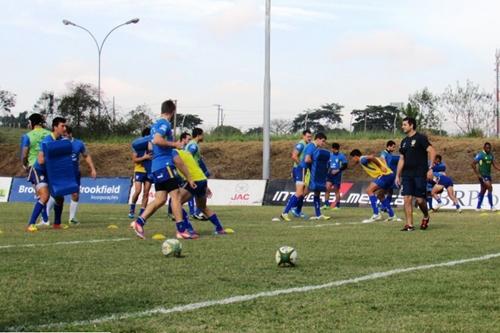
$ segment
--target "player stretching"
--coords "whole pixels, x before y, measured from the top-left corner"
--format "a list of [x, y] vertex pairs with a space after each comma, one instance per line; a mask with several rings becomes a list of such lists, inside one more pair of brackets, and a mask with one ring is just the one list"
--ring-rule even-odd
[[[171, 205], [177, 229], [177, 238], [191, 239], [198, 236], [190, 233], [186, 228], [183, 218], [178, 177], [175, 165], [176, 164], [186, 177], [193, 188], [196, 188], [196, 184], [192, 180], [188, 170], [178, 156], [173, 156], [173, 150], [176, 148], [182, 149], [181, 143], [174, 141], [172, 132], [171, 123], [176, 111], [176, 107], [173, 101], [168, 100], [162, 103], [160, 119], [156, 121], [151, 130], [153, 148], [152, 173], [156, 191], [154, 201], [147, 206], [145, 210], [133, 223], [133, 227], [136, 234], [140, 239], [145, 239], [144, 230], [144, 226], [148, 217], [165, 204], [167, 199], [167, 195], [171, 197]], [[174, 158], [176, 160], [174, 165]]]
[[[427, 186], [427, 200], [428, 208], [433, 211], [437, 211], [442, 207], [442, 203], [440, 199], [440, 195], [443, 191], [443, 188], [434, 195], [433, 195], [432, 191], [436, 183], [433, 176], [442, 175], [446, 176], [446, 164], [442, 160], [442, 155], [436, 154], [435, 158], [432, 165], [433, 179], [428, 181]], [[433, 209], [433, 198], [436, 198], [438, 205]]]
[[[199, 143], [203, 142], [204, 138], [204, 131], [200, 128], [194, 128], [192, 132], [191, 140], [187, 144], [184, 149], [190, 153], [193, 157], [196, 162], [207, 178], [210, 177], [210, 173], [205, 163], [203, 158], [199, 147]], [[195, 206], [194, 195], [188, 202], [190, 214], [193, 218], [200, 220], [206, 220], [205, 216], [200, 213], [200, 209]]]
[[[23, 168], [28, 174], [28, 181], [30, 181], [29, 175], [31, 174], [31, 170], [37, 159], [40, 150], [41, 142], [46, 136], [50, 135], [51, 132], [43, 127], [45, 121], [42, 115], [35, 113], [28, 118], [29, 126], [32, 130], [22, 136], [21, 147], [21, 159]], [[47, 226], [50, 224], [46, 212], [45, 208], [41, 211], [42, 217], [42, 222], [38, 224]], [[39, 191], [36, 184], [33, 182], [37, 196]]]
[[[37, 194], [39, 198], [33, 209], [33, 211], [27, 228], [25, 229], [29, 232], [33, 232], [37, 231], [35, 224], [38, 217], [45, 208], [50, 196], [48, 186], [45, 165], [45, 160], [43, 151], [41, 148], [44, 144], [62, 139], [62, 137], [65, 133], [66, 129], [66, 119], [59, 117], [53, 118], [52, 127], [52, 131], [49, 135], [44, 137], [40, 144], [40, 148], [37, 159], [29, 171], [29, 179], [35, 187]], [[63, 209], [64, 197], [56, 197], [54, 208], [55, 215], [53, 229], [61, 229], [61, 218]]]
[[479, 211], [481, 208], [485, 193], [488, 192], [487, 196], [491, 211], [495, 210], [493, 203], [493, 194], [491, 171], [491, 166], [493, 165], [495, 169], [500, 170], [500, 166], [498, 166], [491, 152], [492, 147], [490, 143], [486, 142], [483, 147], [483, 151], [479, 152], [475, 157], [472, 163], [472, 167], [474, 172], [478, 178], [480, 183], [480, 192], [478, 196], [478, 201], [476, 211]]
[[140, 194], [142, 193], [141, 209], [138, 215], [140, 216], [144, 211], [148, 203], [150, 189], [152, 184], [151, 173], [151, 162], [152, 156], [151, 152], [148, 148], [148, 141], [150, 141], [150, 127], [145, 127], [141, 133], [141, 138], [137, 138], [132, 144], [132, 159], [134, 163], [134, 193], [132, 196], [128, 217], [132, 219], [135, 217], [135, 207]]
[[304, 130], [302, 133], [302, 139], [294, 147], [291, 157], [293, 161], [292, 176], [295, 183], [295, 194], [290, 197], [280, 217], [283, 221], [292, 221], [288, 215], [288, 214], [292, 209], [292, 214], [297, 217], [305, 218], [306, 217], [301, 211], [303, 203], [304, 197], [306, 194], [306, 167], [304, 161], [304, 152], [305, 148], [311, 141], [312, 135], [310, 130]]
[[[395, 175], [397, 172], [397, 165], [399, 161], [399, 155], [394, 155], [394, 151], [395, 152], [397, 147], [395, 142], [393, 140], [389, 140], [386, 144], [386, 149], [384, 150], [380, 153], [380, 157], [384, 159], [386, 163], [386, 164], [393, 172]], [[391, 189], [387, 191], [387, 196], [389, 201], [392, 202], [392, 198], [394, 193], [395, 188], [397, 191], [398, 187], [395, 183], [394, 185]], [[385, 212], [385, 208], [381, 208], [383, 209], [381, 210]]]
[[308, 186], [310, 191], [314, 192], [313, 202], [315, 215], [310, 218], [310, 220], [327, 220], [331, 218], [321, 214], [321, 208], [320, 191], [326, 191], [326, 181], [328, 173], [330, 156], [330, 152], [322, 148], [326, 141], [327, 137], [322, 133], [317, 133], [314, 138], [313, 142], [308, 144], [304, 150], [304, 159], [305, 165], [310, 174], [310, 180]]
[[458, 213], [461, 213], [462, 211], [458, 202], [458, 199], [456, 198], [453, 186], [453, 182], [451, 178], [438, 172], [435, 172], [433, 178], [434, 185], [431, 192], [432, 197], [439, 203], [436, 210], [442, 207], [442, 203], [441, 199], [438, 195], [445, 189], [447, 190], [448, 196], [454, 204]]
[[332, 205], [333, 209], [338, 209], [340, 204], [340, 191], [342, 175], [343, 171], [347, 168], [348, 162], [344, 154], [339, 152], [341, 146], [337, 143], [333, 143], [329, 161], [329, 167], [328, 174], [326, 180], [326, 188], [324, 202], [324, 209], [330, 208], [330, 204], [329, 199], [331, 191], [335, 191], [335, 201]]
[[385, 221], [402, 221], [396, 217], [391, 206], [391, 198], [388, 194], [392, 189], [394, 185], [395, 176], [394, 172], [390, 169], [382, 158], [371, 155], [363, 156], [360, 150], [355, 149], [349, 153], [354, 167], [359, 163], [368, 175], [374, 179], [369, 185], [365, 192], [368, 194], [373, 213], [371, 217], [362, 221], [364, 223], [371, 223], [382, 219], [382, 216], [377, 205], [377, 200], [380, 200], [382, 206], [387, 212], [389, 216]]

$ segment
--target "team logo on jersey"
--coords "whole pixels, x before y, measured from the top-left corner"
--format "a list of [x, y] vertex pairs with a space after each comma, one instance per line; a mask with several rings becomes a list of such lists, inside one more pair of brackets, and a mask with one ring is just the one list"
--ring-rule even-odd
[[412, 140], [411, 142], [411, 146], [414, 147], [416, 143], [416, 140]]

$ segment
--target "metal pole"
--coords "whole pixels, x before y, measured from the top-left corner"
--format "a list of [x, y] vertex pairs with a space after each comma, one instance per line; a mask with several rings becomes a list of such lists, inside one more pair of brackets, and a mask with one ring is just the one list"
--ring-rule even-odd
[[265, 67], [264, 90], [263, 134], [263, 171], [262, 176], [264, 180], [268, 180], [270, 177], [270, 85], [271, 87], [270, 78], [270, 41], [271, 7], [271, 0], [266, 0], [266, 10], [265, 33]]
[[499, 80], [500, 70], [500, 50], [497, 49], [496, 52], [496, 126], [496, 134], [497, 138], [500, 138], [500, 117], [499, 112], [500, 98], [499, 94], [500, 84]]

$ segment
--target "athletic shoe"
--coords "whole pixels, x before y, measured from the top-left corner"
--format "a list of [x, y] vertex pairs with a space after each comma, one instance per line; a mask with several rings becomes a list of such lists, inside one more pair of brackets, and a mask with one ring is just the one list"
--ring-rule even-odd
[[331, 210], [336, 211], [336, 210], [340, 210], [340, 207], [334, 206], [336, 207], [331, 208]]
[[413, 231], [415, 230], [414, 226], [410, 225], [408, 225], [406, 224], [401, 231]]
[[53, 227], [53, 229], [62, 229], [62, 225], [60, 224], [54, 224]]
[[427, 229], [428, 227], [429, 222], [430, 218], [429, 217], [427, 218], [423, 218], [421, 222], [420, 229], [423, 230]]
[[494, 207], [491, 207], [490, 211], [492, 212], [496, 212], [498, 210]]
[[458, 208], [456, 209], [457, 213], [462, 213], [462, 209], [460, 208]]
[[311, 220], [329, 220], [330, 218], [330, 216], [322, 215], [318, 216], [312, 216], [308, 219]]
[[129, 219], [134, 219], [135, 215], [134, 213], [129, 213], [128, 216]]
[[378, 221], [382, 219], [382, 215], [379, 213], [380, 214], [375, 214], [373, 215], [368, 219], [363, 220], [362, 223], [372, 223], [376, 221]]
[[475, 211], [477, 212], [481, 212], [481, 209], [480, 208], [476, 208]]
[[30, 225], [29, 224], [27, 228], [26, 226], [26, 232], [34, 232], [38, 231], [37, 227], [35, 225], [31, 224]]
[[434, 211], [438, 211], [440, 208], [444, 206], [442, 203], [438, 203], [433, 209]]
[[49, 227], [50, 225], [50, 221], [46, 221], [46, 222], [42, 220], [40, 220], [37, 224], [36, 222], [36, 226], [39, 227]]
[[73, 226], [78, 225], [81, 223], [75, 218], [71, 219], [70, 219], [68, 224], [71, 225], [75, 225]]
[[291, 211], [292, 215], [297, 218], [301, 218], [306, 219], [308, 218], [307, 215], [302, 212], [297, 212], [296, 208], [293, 208]]
[[186, 230], [187, 231], [181, 232], [177, 231], [176, 236], [177, 239], [198, 239], [199, 237], [199, 235], [195, 233], [190, 233], [190, 232]]
[[287, 213], [283, 213], [280, 215], [280, 219], [286, 222], [290, 222], [291, 220]]
[[322, 206], [321, 209], [322, 210], [327, 210], [331, 208], [328, 204], [326, 204]]
[[226, 231], [223, 229], [219, 229], [221, 230], [216, 230], [214, 231], [214, 235], [227, 235]]
[[395, 215], [392, 217], [388, 217], [388, 218], [383, 221], [385, 222], [400, 222], [403, 220]]
[[204, 221], [208, 220], [207, 219], [203, 213], [198, 213], [200, 214], [193, 214], [190, 216], [197, 220]]
[[144, 228], [136, 221], [134, 221], [133, 224], [133, 228], [135, 233], [139, 238], [144, 239], [145, 239]]

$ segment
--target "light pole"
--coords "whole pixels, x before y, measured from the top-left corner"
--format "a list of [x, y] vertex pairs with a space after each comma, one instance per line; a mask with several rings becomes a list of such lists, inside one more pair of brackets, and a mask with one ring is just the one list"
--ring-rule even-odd
[[264, 87], [264, 96], [263, 119], [263, 162], [262, 179], [266, 180], [270, 180], [270, 144], [271, 146], [270, 137], [270, 98], [271, 90], [270, 67], [270, 52], [271, 44], [270, 40], [271, 34], [271, 0], [266, 0], [265, 32], [265, 64]]
[[65, 19], [61, 22], [65, 25], [69, 25], [77, 27], [86, 31], [91, 37], [95, 43], [97, 48], [98, 54], [98, 119], [100, 119], [101, 107], [101, 57], [103, 46], [105, 42], [111, 33], [120, 27], [126, 25], [131, 24], [135, 24], [139, 22], [139, 18], [135, 18], [130, 20], [115, 27], [109, 31], [100, 44], [98, 42], [94, 35], [86, 28], [70, 21]]

